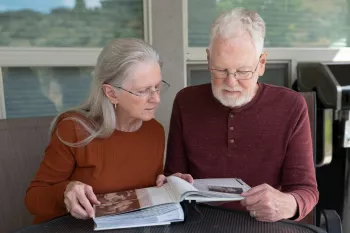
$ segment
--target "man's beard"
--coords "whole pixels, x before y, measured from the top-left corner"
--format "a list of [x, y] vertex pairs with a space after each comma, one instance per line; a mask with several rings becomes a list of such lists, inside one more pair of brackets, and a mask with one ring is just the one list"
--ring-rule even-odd
[[[233, 87], [235, 88], [230, 88], [225, 85], [215, 88], [213, 84], [212, 85], [212, 91], [214, 96], [219, 102], [225, 106], [230, 107], [238, 107], [242, 106], [246, 104], [252, 100], [254, 96], [254, 92], [251, 92], [245, 91], [239, 86]], [[234, 91], [240, 91], [239, 98], [235, 97], [226, 95], [223, 92], [223, 90]]]

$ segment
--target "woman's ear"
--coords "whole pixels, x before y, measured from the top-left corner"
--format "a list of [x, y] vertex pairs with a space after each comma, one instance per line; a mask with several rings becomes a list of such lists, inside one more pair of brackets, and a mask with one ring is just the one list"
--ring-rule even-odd
[[117, 94], [116, 96], [116, 91], [114, 87], [108, 84], [103, 84], [103, 89], [104, 93], [108, 99], [109, 99], [112, 104], [117, 104], [119, 102], [118, 99]]

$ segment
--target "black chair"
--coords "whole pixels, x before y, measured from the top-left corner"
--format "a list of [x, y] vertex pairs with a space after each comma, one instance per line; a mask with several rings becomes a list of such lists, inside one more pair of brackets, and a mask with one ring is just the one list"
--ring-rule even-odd
[[[317, 207], [308, 215], [307, 215], [303, 221], [305, 223], [316, 225], [324, 229], [329, 233], [342, 233], [342, 225], [340, 217], [335, 210], [318, 210]], [[299, 92], [305, 99], [308, 107], [308, 111], [310, 123], [311, 133], [313, 143], [314, 161], [316, 161], [316, 142], [315, 143], [316, 129], [316, 122], [317, 118], [316, 111], [317, 108], [316, 103], [316, 92]], [[316, 219], [318, 215], [320, 219]], [[316, 162], [315, 163], [316, 168]]]

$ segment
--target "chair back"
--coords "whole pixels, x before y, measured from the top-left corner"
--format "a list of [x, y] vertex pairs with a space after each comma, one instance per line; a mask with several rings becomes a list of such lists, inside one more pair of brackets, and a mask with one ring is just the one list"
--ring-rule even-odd
[[24, 202], [26, 191], [31, 180], [33, 179], [43, 157], [45, 149], [49, 140], [49, 126], [54, 117], [39, 117], [37, 118], [7, 119], [0, 120], [0, 185], [1, 189], [0, 196], [1, 203], [0, 214], [0, 232], [7, 233], [26, 226], [32, 223], [33, 217], [27, 210]]
[[[310, 126], [313, 145], [314, 163], [316, 169], [316, 137], [316, 93], [314, 92], [299, 92], [305, 99], [308, 107], [308, 111]], [[309, 224], [316, 225], [316, 218], [315, 207], [314, 210], [309, 213], [302, 221], [303, 222]]]

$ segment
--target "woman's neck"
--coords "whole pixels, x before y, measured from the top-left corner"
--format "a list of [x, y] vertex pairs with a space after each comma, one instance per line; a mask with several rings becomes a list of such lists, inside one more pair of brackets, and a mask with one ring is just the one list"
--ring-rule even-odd
[[140, 128], [142, 124], [142, 120], [135, 118], [130, 117], [130, 115], [125, 112], [126, 111], [116, 109], [116, 120], [117, 118], [116, 125], [116, 129], [120, 131], [127, 132], [132, 132], [136, 131]]

